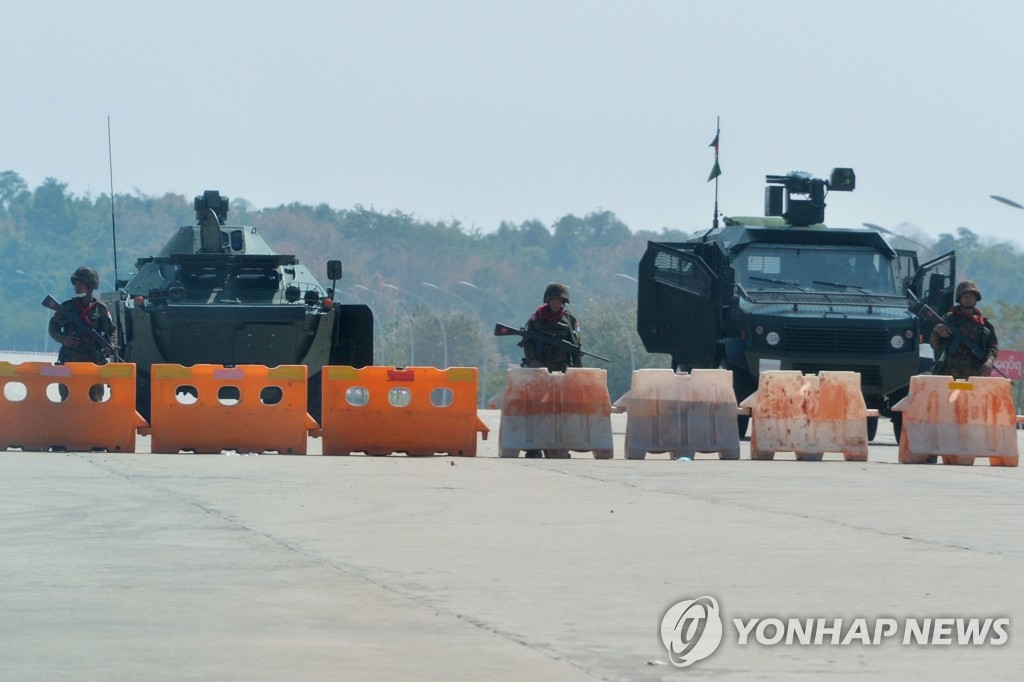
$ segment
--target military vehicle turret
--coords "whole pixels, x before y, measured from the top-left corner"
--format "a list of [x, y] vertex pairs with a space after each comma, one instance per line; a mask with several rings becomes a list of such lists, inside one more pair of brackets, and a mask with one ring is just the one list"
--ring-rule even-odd
[[324, 365], [366, 366], [373, 363], [373, 316], [366, 305], [340, 305], [333, 301], [335, 281], [343, 275], [341, 261], [328, 261], [327, 268], [332, 287], [325, 288], [295, 256], [275, 253], [253, 227], [226, 225], [229, 199], [213, 189], [194, 199], [197, 225], [180, 227], [156, 256], [138, 259], [133, 277], [117, 284], [119, 290], [109, 302], [115, 316], [123, 360], [136, 363], [138, 380], [137, 409], [148, 421], [150, 414], [150, 371], [152, 364], [167, 363], [179, 364], [266, 365], [305, 364], [309, 373], [308, 409], [315, 419], [320, 420], [320, 377]]
[[[802, 173], [766, 176], [765, 217], [731, 217], [682, 243], [650, 242], [639, 268], [637, 330], [648, 352], [670, 354], [672, 367], [686, 372], [694, 368], [730, 368], [738, 402], [755, 392], [760, 371], [777, 369], [816, 373], [823, 370], [859, 371], [866, 405], [892, 418], [898, 435], [901, 414], [890, 409], [907, 392], [910, 377], [928, 368], [930, 361], [920, 349], [931, 330], [910, 311], [911, 293], [940, 311], [951, 307], [955, 282], [955, 255], [952, 251], [920, 265], [916, 251], [893, 248], [878, 230], [861, 228], [838, 229], [824, 226], [825, 198], [829, 191], [853, 191], [856, 182], [852, 169], [834, 169], [828, 181]], [[869, 438], [875, 436], [877, 417], [868, 423]], [[746, 419], [740, 419], [741, 432], [746, 429]]]

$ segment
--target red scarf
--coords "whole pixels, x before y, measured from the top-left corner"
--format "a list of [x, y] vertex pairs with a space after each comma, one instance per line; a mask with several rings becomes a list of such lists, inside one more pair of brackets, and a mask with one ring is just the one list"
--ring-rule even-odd
[[983, 327], [985, 323], [985, 318], [983, 317], [978, 309], [974, 308], [972, 313], [967, 312], [962, 306], [956, 305], [950, 310], [954, 314], [972, 320]]
[[84, 322], [90, 327], [92, 327], [92, 321], [89, 315], [96, 308], [99, 302], [94, 299], [90, 304], [84, 304], [81, 300], [76, 300], [74, 304]]
[[567, 310], [563, 307], [557, 314], [545, 303], [536, 310], [535, 315], [537, 318], [546, 322], [557, 322], [565, 316]]

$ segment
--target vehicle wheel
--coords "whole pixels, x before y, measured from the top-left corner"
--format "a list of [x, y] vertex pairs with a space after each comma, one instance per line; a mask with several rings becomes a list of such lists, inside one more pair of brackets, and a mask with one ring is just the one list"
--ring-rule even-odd
[[737, 417], [737, 422], [739, 437], [742, 440], [745, 436], [749, 425], [750, 419], [750, 415], [741, 415]]
[[[757, 390], [756, 380], [749, 378], [744, 370], [738, 370], [727, 367], [724, 361], [719, 366], [720, 369], [726, 369], [732, 371], [733, 388], [737, 404], [738, 405]], [[751, 418], [749, 414], [737, 415], [737, 424], [739, 437], [741, 440], [746, 436], [749, 426]]]
[[136, 387], [136, 408], [139, 414], [151, 425], [151, 386], [150, 377], [148, 373], [137, 368]]
[[307, 412], [318, 424], [322, 425], [322, 370], [307, 379]]
[[902, 412], [894, 412], [891, 416], [891, 421], [896, 443], [899, 444], [901, 440], [903, 415]]
[[867, 440], [870, 442], [874, 440], [876, 436], [879, 422], [879, 417], [868, 417], [867, 422]]

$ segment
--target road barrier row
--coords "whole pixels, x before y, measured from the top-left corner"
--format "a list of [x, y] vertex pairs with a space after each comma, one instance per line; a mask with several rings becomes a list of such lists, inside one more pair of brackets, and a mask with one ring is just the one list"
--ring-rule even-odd
[[[134, 452], [136, 432], [152, 435], [152, 452], [221, 452], [226, 450], [305, 454], [309, 435], [323, 438], [323, 454], [344, 455], [349, 453], [476, 456], [478, 435], [489, 435], [476, 410], [477, 372], [475, 368], [326, 367], [322, 384], [322, 427], [307, 414], [307, 367], [299, 366], [154, 365], [151, 378], [152, 427], [135, 410], [136, 367], [132, 363], [96, 364], [0, 363], [0, 449]], [[696, 370], [690, 374], [661, 370], [635, 370], [630, 391], [611, 406], [604, 369], [572, 368], [562, 374], [531, 368], [509, 369], [506, 387], [489, 405], [501, 409], [499, 455], [516, 458], [521, 451], [542, 450], [547, 457], [567, 457], [571, 451], [592, 452], [595, 458], [612, 458], [611, 411], [626, 412], [626, 458], [643, 459], [647, 453], [669, 453], [674, 458], [691, 457], [697, 452], [717, 452], [721, 459], [739, 458], [739, 438], [735, 421], [739, 410], [752, 416], [751, 459], [773, 459], [777, 452], [794, 452], [797, 460], [817, 460], [834, 451], [851, 461], [867, 460], [867, 419], [878, 414], [865, 408], [857, 373], [832, 372], [810, 375], [785, 371], [763, 372], [758, 391], [737, 407], [728, 370]], [[893, 408], [903, 413], [899, 461], [969, 464], [985, 456], [993, 466], [1019, 466], [1016, 427], [1024, 418], [1015, 414], [1007, 379], [986, 377], [963, 381], [925, 375], [912, 378], [908, 396]]]

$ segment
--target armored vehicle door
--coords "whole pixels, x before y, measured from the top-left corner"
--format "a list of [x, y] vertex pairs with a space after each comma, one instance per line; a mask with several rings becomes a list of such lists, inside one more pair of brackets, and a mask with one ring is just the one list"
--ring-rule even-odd
[[[908, 288], [915, 296], [941, 315], [950, 309], [954, 305], [955, 277], [955, 252], [951, 251], [921, 265], [910, 282]], [[923, 320], [921, 324], [922, 333], [925, 338], [929, 336], [934, 325]]]
[[691, 251], [663, 243], [649, 242], [647, 250], [640, 263], [638, 293], [637, 330], [647, 350], [653, 353], [671, 354], [674, 367], [681, 365], [687, 368], [714, 366], [720, 323], [718, 300], [720, 285], [719, 279], [705, 261]]
[[904, 288], [909, 287], [913, 279], [919, 268], [919, 264], [916, 252], [911, 250], [895, 249], [897, 256], [896, 262], [898, 269], [898, 280]]

